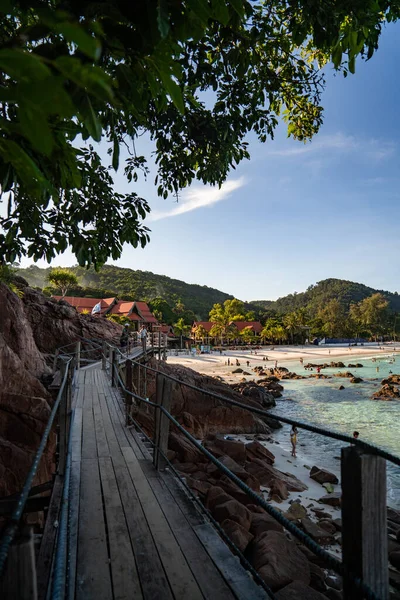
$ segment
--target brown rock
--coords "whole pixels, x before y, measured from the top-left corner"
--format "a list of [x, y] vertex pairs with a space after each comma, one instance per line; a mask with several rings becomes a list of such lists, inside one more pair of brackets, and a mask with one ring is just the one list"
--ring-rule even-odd
[[363, 382], [363, 379], [359, 377], [353, 377], [350, 379], [350, 383], [356, 384], [359, 383]]
[[326, 600], [327, 597], [325, 595], [306, 585], [300, 581], [295, 581], [280, 590], [275, 594], [276, 600]]
[[325, 574], [323, 569], [314, 563], [310, 563], [310, 585], [313, 589], [322, 593], [326, 590], [325, 578]]
[[395, 523], [399, 524], [400, 526], [400, 511], [389, 507], [387, 507], [387, 515], [388, 519], [389, 519]]
[[316, 508], [314, 507], [310, 509], [314, 512], [317, 517], [321, 519], [329, 519], [331, 518], [331, 514], [319, 508]]
[[323, 529], [306, 517], [306, 518], [301, 519], [301, 523], [305, 532], [316, 542], [321, 545], [328, 545], [334, 543], [334, 539], [332, 534], [327, 531]]
[[175, 451], [180, 462], [199, 463], [206, 462], [207, 459], [205, 455], [198, 449], [182, 434], [178, 433], [170, 432], [168, 441], [169, 449]]
[[258, 441], [254, 439], [254, 441], [250, 443], [245, 445], [246, 457], [248, 461], [254, 460], [256, 458], [260, 459], [271, 465], [275, 462], [275, 457], [271, 451], [269, 450]]
[[325, 504], [335, 507], [340, 507], [341, 505], [341, 493], [339, 492], [335, 492], [324, 496], [320, 498], [319, 502]]
[[289, 497], [289, 493], [287, 487], [284, 482], [278, 479], [274, 479], [271, 483], [270, 493], [270, 497], [275, 496], [273, 497], [278, 497], [279, 501], [285, 500]]
[[227, 519], [234, 521], [240, 524], [244, 529], [248, 531], [250, 529], [252, 514], [246, 509], [247, 508], [235, 500], [233, 499], [221, 504], [216, 505], [212, 511], [214, 518], [221, 523]]
[[285, 483], [289, 491], [297, 491], [301, 492], [309, 488], [293, 475], [288, 473], [283, 473], [260, 459], [255, 458], [250, 462], [246, 462], [245, 466], [246, 470], [256, 477], [262, 486], [270, 487], [272, 480], [279, 479]]
[[224, 530], [230, 538], [235, 544], [241, 552], [245, 551], [248, 545], [253, 539], [253, 535], [238, 523], [232, 520], [226, 519], [221, 525]]
[[275, 531], [267, 531], [253, 540], [251, 551], [252, 563], [266, 583], [275, 591], [283, 587], [296, 580], [301, 581], [307, 585], [310, 581], [310, 572], [309, 563], [301, 551], [297, 548], [296, 544], [288, 539], [285, 534]]
[[300, 520], [307, 517], [307, 511], [305, 507], [298, 502], [292, 502], [288, 510], [285, 514], [286, 518], [291, 521]]
[[218, 486], [220, 487], [228, 494], [233, 498], [245, 506], [250, 505], [254, 503], [254, 499], [250, 497], [247, 493], [242, 490], [227, 477], [224, 474], [218, 481]]
[[[258, 480], [252, 475], [245, 470], [245, 469], [229, 456], [224, 456], [219, 459], [221, 463], [225, 466], [236, 475], [252, 489], [257, 492], [260, 492], [260, 484]], [[214, 469], [207, 469], [208, 473], [210, 473], [213, 477], [215, 474]], [[216, 465], [213, 465], [218, 471], [222, 476], [222, 471], [220, 471]]]
[[230, 457], [239, 464], [243, 465], [246, 459], [246, 455], [245, 444], [240, 441], [224, 439], [224, 436], [220, 435], [213, 435], [206, 438], [203, 443], [204, 447], [214, 454], [215, 449], [217, 449], [216, 455], [218, 454], [217, 458], [221, 456], [221, 453]]
[[400, 398], [400, 393], [399, 389], [390, 384], [386, 384], [382, 386], [382, 388], [373, 395], [373, 399], [385, 400], [389, 400], [396, 399]]
[[253, 381], [242, 381], [236, 384], [231, 385], [232, 389], [238, 392], [243, 396], [250, 398], [256, 402], [260, 405], [265, 408], [272, 408], [276, 406], [276, 403], [274, 395], [270, 393], [266, 387], [259, 385]]
[[207, 493], [211, 486], [211, 483], [204, 481], [198, 480], [189, 476], [186, 479], [187, 483], [192, 490], [197, 491], [200, 495], [204, 497]]
[[187, 412], [183, 412], [177, 419], [184, 428], [195, 437], [200, 439], [203, 438], [203, 430], [198, 420], [194, 416]]
[[314, 564], [323, 568], [327, 567], [326, 566], [324, 559], [321, 558], [306, 547], [299, 543], [298, 547], [301, 551], [307, 558], [310, 563]]
[[217, 486], [212, 486], [208, 491], [205, 502], [205, 507], [211, 511], [219, 504], [222, 504], [228, 501], [234, 499], [230, 495], [226, 493], [223, 489]]
[[[261, 534], [267, 531], [277, 531], [282, 532], [284, 531], [283, 526], [278, 523], [274, 518], [267, 513], [261, 509], [264, 512], [260, 513], [256, 512], [252, 512], [252, 521], [250, 531], [256, 538]], [[250, 509], [250, 505], [246, 508]]]
[[322, 529], [333, 535], [335, 532], [336, 534], [337, 529], [332, 520], [324, 519], [323, 519], [318, 522], [318, 526]]
[[316, 481], [321, 484], [327, 483], [338, 484], [338, 480], [337, 476], [324, 469], [314, 466], [310, 470], [310, 478]]
[[342, 519], [340, 518], [335, 518], [337, 519], [333, 519], [332, 521], [335, 526], [337, 530], [338, 531], [342, 531]]

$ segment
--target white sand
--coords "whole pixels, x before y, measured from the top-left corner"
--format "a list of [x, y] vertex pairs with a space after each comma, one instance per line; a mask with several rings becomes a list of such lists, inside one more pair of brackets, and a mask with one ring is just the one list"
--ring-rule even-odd
[[[192, 369], [202, 374], [221, 377], [228, 383], [235, 383], [245, 375], [231, 373], [236, 367], [236, 358], [240, 363], [240, 368], [249, 373], [251, 380], [257, 376], [252, 370], [255, 366], [262, 366], [266, 368], [274, 367], [276, 360], [279, 366], [288, 366], [295, 371], [303, 366], [299, 362], [302, 357], [305, 365], [308, 362], [328, 362], [341, 360], [346, 363], [353, 362], [359, 357], [369, 358], [379, 355], [385, 355], [400, 351], [400, 344], [387, 344], [380, 346], [371, 344], [366, 346], [328, 346], [324, 347], [316, 346], [265, 346], [253, 353], [248, 350], [224, 350], [221, 356], [219, 352], [192, 356], [188, 353], [179, 353], [175, 355], [174, 351], [169, 352], [167, 360], [168, 364], [178, 364]], [[230, 367], [225, 363], [229, 357], [231, 362]], [[269, 361], [262, 361], [266, 355]], [[249, 368], [245, 362], [250, 361]]]

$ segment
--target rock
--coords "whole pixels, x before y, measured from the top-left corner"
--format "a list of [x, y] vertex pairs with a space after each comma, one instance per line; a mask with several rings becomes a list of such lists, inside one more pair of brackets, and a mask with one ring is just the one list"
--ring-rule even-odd
[[299, 543], [298, 547], [301, 551], [307, 558], [309, 562], [309, 563], [314, 564], [323, 568], [327, 567], [325, 566], [325, 560], [315, 554], [310, 550], [306, 547]]
[[221, 504], [216, 505], [212, 511], [213, 516], [217, 521], [221, 523], [227, 519], [234, 521], [240, 524], [247, 532], [250, 528], [251, 522], [252, 517], [250, 511], [247, 510], [246, 507], [241, 504], [236, 500], [233, 499]]
[[392, 565], [399, 570], [400, 570], [400, 550], [396, 550], [398, 551], [391, 552], [389, 555], [389, 560]]
[[392, 374], [387, 378], [383, 380], [382, 380], [381, 384], [383, 385], [388, 384], [394, 384], [399, 385], [400, 383], [400, 375], [396, 374]]
[[182, 434], [170, 432], [168, 440], [169, 449], [175, 451], [180, 462], [197, 463], [201, 463], [207, 460], [206, 456], [199, 450]]
[[[277, 531], [282, 532], [284, 531], [283, 526], [279, 524], [276, 520], [262, 509], [260, 510], [263, 512], [252, 512], [252, 521], [250, 531], [256, 538], [261, 534], [267, 531]], [[249, 510], [253, 507], [250, 506], [246, 506]]]
[[329, 494], [330, 493], [334, 492], [334, 486], [330, 483], [324, 483], [323, 486], [326, 490]]
[[331, 368], [345, 368], [345, 364], [343, 362], [339, 361], [340, 362], [331, 362], [330, 365]]
[[341, 505], [341, 494], [340, 492], [336, 492], [324, 496], [320, 498], [319, 502], [325, 504], [335, 507], [340, 507]]
[[275, 596], [276, 600], [326, 600], [326, 596], [314, 589], [310, 587], [299, 581], [295, 581], [276, 592]]
[[323, 519], [329, 519], [331, 518], [331, 514], [323, 510], [324, 509], [316, 508], [315, 507], [311, 509], [315, 514], [318, 518]]
[[336, 575], [327, 575], [325, 579], [325, 582], [327, 586], [336, 590], [341, 591], [343, 588], [343, 583], [342, 579], [339, 575], [335, 574]]
[[[243, 481], [252, 489], [258, 493], [260, 490], [260, 483], [254, 476], [250, 474], [240, 465], [229, 456], [224, 456], [219, 459], [221, 463], [225, 466], [236, 475]], [[223, 472], [215, 465], [212, 462], [207, 468], [207, 473], [213, 477], [217, 478], [223, 475]]]
[[217, 458], [226, 455], [233, 459], [237, 464], [242, 465], [245, 463], [246, 457], [246, 446], [242, 441], [224, 439], [223, 435], [211, 435], [206, 438], [203, 443], [204, 447], [211, 451]]
[[233, 370], [232, 373], [236, 374], [239, 373], [243, 373], [243, 369], [241, 368], [237, 368]]
[[260, 459], [272, 465], [275, 461], [275, 457], [273, 453], [260, 443], [256, 440], [255, 440], [249, 444], [245, 444], [246, 458], [249, 461], [253, 460], [256, 458]]
[[270, 496], [271, 497], [273, 496], [278, 498], [279, 500], [277, 501], [281, 501], [286, 499], [289, 497], [289, 493], [287, 488], [284, 482], [278, 479], [275, 479], [271, 481]]
[[327, 588], [327, 589], [325, 592], [325, 596], [331, 600], [342, 600], [343, 596], [341, 592], [335, 589], [331, 588]]
[[344, 390], [346, 388], [342, 385], [341, 385], [337, 388], [340, 390]]
[[183, 412], [177, 419], [182, 426], [190, 433], [195, 437], [199, 439], [203, 439], [203, 430], [198, 420], [194, 416], [187, 412]]
[[340, 518], [335, 518], [337, 519], [333, 519], [332, 521], [335, 526], [337, 530], [341, 532], [342, 530], [342, 519]]
[[267, 390], [265, 386], [261, 386], [253, 381], [245, 381], [247, 380], [231, 385], [231, 388], [239, 393], [243, 396], [250, 398], [256, 402], [260, 405], [265, 408], [272, 408], [276, 406], [275, 397]]
[[314, 466], [313, 466], [310, 472], [310, 478], [316, 481], [321, 484], [327, 483], [338, 484], [338, 480], [337, 476], [330, 472], [324, 469]]
[[221, 525], [224, 530], [230, 538], [235, 544], [241, 552], [245, 551], [248, 545], [253, 539], [253, 535], [238, 523], [232, 520], [226, 519]]
[[400, 511], [398, 510], [396, 510], [390, 507], [387, 507], [387, 515], [388, 519], [389, 519], [395, 523], [399, 524], [400, 526]]
[[288, 510], [285, 514], [285, 516], [288, 520], [292, 521], [296, 520], [300, 520], [307, 517], [307, 511], [305, 507], [298, 502], [292, 502]]
[[322, 568], [317, 565], [311, 563], [309, 564], [310, 570], [310, 586], [315, 590], [323, 593], [326, 589], [325, 581], [325, 574]]
[[333, 535], [327, 531], [323, 529], [306, 517], [301, 519], [301, 523], [305, 532], [316, 542], [321, 545], [331, 545], [334, 541]]
[[303, 553], [299, 550], [294, 542], [289, 540], [284, 533], [273, 531], [268, 531], [256, 537], [253, 541], [251, 547], [251, 561], [254, 567], [267, 584], [275, 591], [283, 587], [296, 580], [301, 581], [308, 586], [310, 580], [310, 570], [308, 562]]
[[294, 476], [288, 473], [283, 473], [260, 459], [255, 459], [250, 462], [246, 462], [245, 469], [257, 478], [262, 486], [270, 487], [272, 480], [279, 479], [285, 483], [289, 491], [296, 491], [300, 492], [308, 489], [306, 485]]
[[351, 372], [347, 371], [346, 372], [342, 372], [334, 373], [333, 376], [336, 377], [340, 377], [353, 378], [354, 376]]
[[325, 519], [323, 519], [318, 522], [318, 526], [326, 531], [331, 534], [335, 534], [337, 530], [335, 526], [331, 520]]
[[206, 508], [212, 512], [214, 508], [220, 504], [222, 504], [233, 499], [230, 495], [226, 493], [223, 489], [218, 486], [212, 486], [208, 491], [206, 496], [205, 503]]
[[353, 377], [350, 379], [350, 383], [356, 384], [359, 383], [363, 382], [363, 379], [359, 377]]
[[382, 386], [380, 390], [373, 394], [373, 399], [385, 400], [389, 400], [396, 399], [400, 398], [400, 393], [399, 389], [390, 384], [386, 384]]
[[202, 481], [192, 477], [188, 476], [187, 475], [186, 480], [186, 481], [190, 488], [195, 491], [199, 493], [203, 498], [207, 494], [212, 484], [206, 481]]

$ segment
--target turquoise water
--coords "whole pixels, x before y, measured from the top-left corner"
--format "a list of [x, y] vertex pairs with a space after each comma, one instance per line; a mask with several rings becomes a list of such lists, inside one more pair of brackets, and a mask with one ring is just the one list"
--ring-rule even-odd
[[[334, 378], [326, 380], [286, 380], [282, 382], [285, 389], [283, 398], [277, 400], [277, 407], [271, 412], [318, 425], [350, 435], [355, 430], [359, 431], [361, 438], [400, 456], [400, 400], [386, 401], [374, 401], [370, 398], [381, 386], [381, 380], [389, 375], [389, 370], [400, 375], [400, 356], [389, 356], [381, 357], [374, 362], [370, 359], [351, 357], [334, 357], [335, 361], [343, 360], [346, 369], [331, 368], [321, 371], [326, 374], [349, 370], [356, 376], [362, 377], [364, 383], [352, 384], [345, 378]], [[305, 455], [316, 464], [338, 471], [340, 462], [337, 460], [343, 443], [312, 433], [300, 430], [298, 441]], [[388, 503], [400, 508], [400, 468], [388, 463]], [[284, 363], [287, 368], [303, 375], [310, 374], [298, 363]], [[289, 437], [289, 426], [285, 426], [277, 434], [277, 440], [286, 441]], [[347, 368], [349, 362], [360, 362], [365, 366], [359, 369]], [[314, 360], [315, 364], [323, 364], [323, 360]], [[344, 391], [337, 388], [341, 385], [345, 385]], [[388, 360], [394, 360], [394, 364], [390, 364]], [[379, 366], [379, 374], [375, 371]]]

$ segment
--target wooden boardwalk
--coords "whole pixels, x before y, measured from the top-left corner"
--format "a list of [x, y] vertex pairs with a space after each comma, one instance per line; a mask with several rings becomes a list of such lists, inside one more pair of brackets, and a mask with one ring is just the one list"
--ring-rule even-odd
[[71, 485], [70, 558], [69, 600], [84, 600], [167, 599], [187, 600], [208, 599], [228, 600], [239, 599], [264, 599], [268, 596], [250, 577], [224, 543], [211, 525], [206, 522], [172, 476], [166, 472], [160, 473], [154, 469], [150, 453], [133, 430], [125, 428], [123, 407], [117, 390], [111, 386], [103, 371], [97, 366], [79, 371], [73, 402], [74, 413]]

